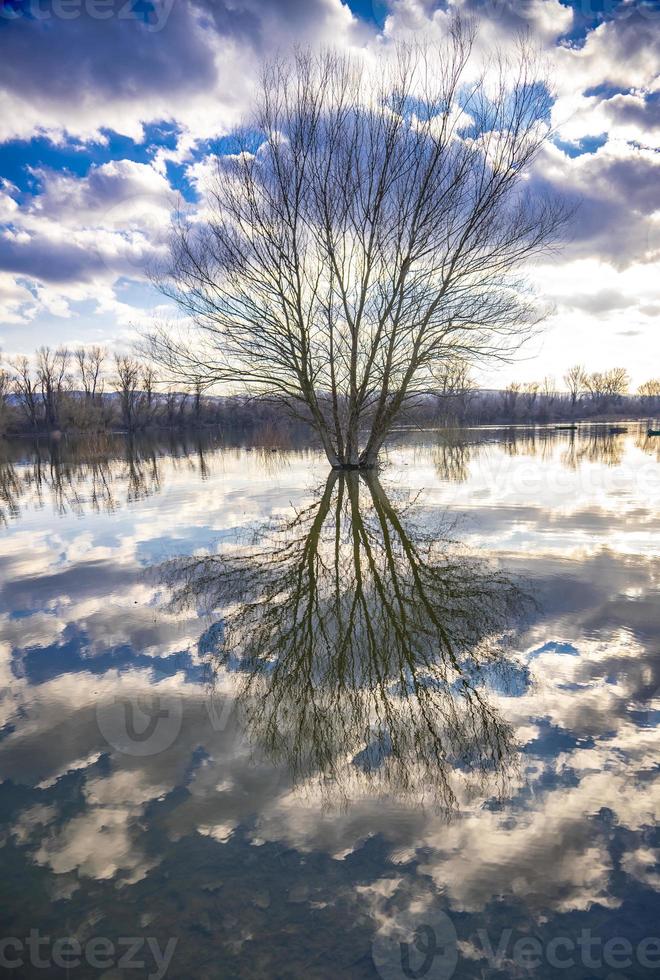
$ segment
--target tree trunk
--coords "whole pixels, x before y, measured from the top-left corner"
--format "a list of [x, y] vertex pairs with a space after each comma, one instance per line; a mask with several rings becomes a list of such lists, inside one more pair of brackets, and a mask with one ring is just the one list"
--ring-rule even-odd
[[347, 433], [345, 443], [345, 451], [343, 461], [343, 468], [350, 469], [357, 469], [359, 466], [359, 422], [356, 413], [351, 409], [348, 422]]

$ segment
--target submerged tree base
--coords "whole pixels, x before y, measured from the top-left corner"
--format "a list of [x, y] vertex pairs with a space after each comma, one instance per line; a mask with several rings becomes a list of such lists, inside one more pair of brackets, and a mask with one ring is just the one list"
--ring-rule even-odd
[[341, 471], [361, 471], [361, 472], [373, 470], [377, 468], [377, 462], [366, 462], [364, 463], [340, 463], [332, 464], [332, 470], [340, 472]]

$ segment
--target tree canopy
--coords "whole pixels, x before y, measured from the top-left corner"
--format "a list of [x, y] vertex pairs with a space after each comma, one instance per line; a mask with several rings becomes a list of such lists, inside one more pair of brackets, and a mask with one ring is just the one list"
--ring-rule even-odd
[[343, 53], [299, 51], [292, 62], [267, 66], [253, 118], [234, 141], [234, 152], [216, 155], [207, 199], [197, 215], [177, 220], [172, 237], [170, 262], [158, 281], [193, 324], [193, 335], [159, 327], [149, 337], [150, 351], [176, 379], [239, 383], [281, 399], [293, 414], [311, 421], [333, 467], [373, 467], [386, 435], [413, 398], [433, 388], [436, 372], [457, 361], [507, 357], [517, 348], [540, 317], [523, 275], [526, 263], [556, 239], [568, 216], [559, 201], [534, 191], [528, 169], [549, 134], [550, 91], [530, 44], [522, 39], [514, 60], [496, 53], [480, 73], [473, 70], [474, 32], [457, 20], [441, 48], [396, 47], [371, 70]]

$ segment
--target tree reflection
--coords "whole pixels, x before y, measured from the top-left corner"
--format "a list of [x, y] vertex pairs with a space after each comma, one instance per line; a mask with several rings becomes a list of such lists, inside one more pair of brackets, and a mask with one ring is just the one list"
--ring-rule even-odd
[[239, 698], [252, 740], [273, 759], [288, 766], [296, 783], [315, 778], [347, 795], [366, 780], [371, 790], [382, 784], [389, 793], [417, 794], [450, 809], [457, 803], [457, 780], [476, 775], [501, 783], [515, 758], [511, 728], [500, 715], [489, 687], [520, 680], [525, 674], [507, 653], [508, 627], [529, 601], [511, 579], [415, 521], [412, 505], [396, 509], [374, 474], [332, 474], [315, 502], [289, 519], [272, 522], [247, 542], [235, 543], [220, 555], [176, 559], [161, 568], [176, 610], [192, 606], [214, 612], [216, 621], [205, 634], [199, 649], [211, 647], [214, 670], [239, 672]]
[[[218, 449], [239, 453], [244, 450], [238, 433], [188, 433], [184, 431], [159, 435], [123, 436], [104, 433], [93, 434], [82, 437], [19, 442], [10, 446], [0, 440], [0, 525], [19, 517], [23, 503], [29, 502], [40, 508], [50, 506], [58, 514], [111, 513], [126, 505], [159, 494], [163, 488], [162, 460], [167, 459], [169, 470], [185, 467], [206, 480], [210, 474], [210, 463]], [[282, 451], [274, 444], [272, 433], [266, 432], [263, 440], [247, 450], [258, 455], [262, 466], [272, 472], [283, 465]]]
[[575, 433], [571, 431], [568, 445], [562, 455], [562, 463], [569, 469], [578, 469], [584, 462], [602, 464], [611, 467], [620, 466], [624, 458], [626, 447], [626, 438], [624, 433], [613, 431], [603, 427], [585, 428], [576, 440]]
[[433, 460], [439, 479], [462, 484], [468, 480], [470, 471], [470, 464], [473, 453], [473, 448], [460, 431], [448, 429], [444, 432], [433, 450]]

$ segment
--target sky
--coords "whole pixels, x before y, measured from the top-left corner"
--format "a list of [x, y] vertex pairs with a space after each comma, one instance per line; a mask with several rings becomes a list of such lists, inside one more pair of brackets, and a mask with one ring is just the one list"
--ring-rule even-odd
[[172, 319], [172, 305], [151, 286], [147, 273], [166, 253], [172, 210], [183, 202], [199, 201], [208, 159], [245, 116], [263, 59], [287, 53], [293, 44], [328, 45], [373, 54], [402, 38], [441, 39], [455, 11], [477, 18], [483, 51], [511, 46], [521, 30], [529, 30], [548, 57], [553, 84], [552, 137], [535, 164], [537, 176], [579, 207], [566, 244], [532, 268], [531, 279], [551, 312], [538, 335], [523, 349], [515, 364], [480, 371], [479, 380], [487, 386], [554, 376], [559, 387], [564, 370], [578, 362], [593, 370], [626, 366], [635, 386], [660, 373], [660, 2], [601, 0], [454, 0], [448, 4], [427, 0], [149, 0], [0, 0], [0, 345], [5, 356], [30, 352], [42, 344], [75, 346], [98, 343], [127, 351], [140, 330], [157, 320]]

